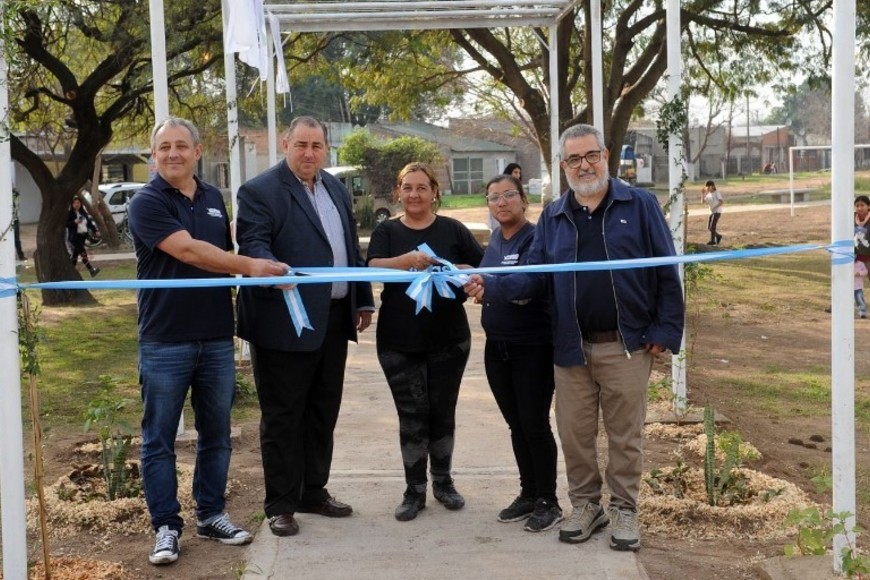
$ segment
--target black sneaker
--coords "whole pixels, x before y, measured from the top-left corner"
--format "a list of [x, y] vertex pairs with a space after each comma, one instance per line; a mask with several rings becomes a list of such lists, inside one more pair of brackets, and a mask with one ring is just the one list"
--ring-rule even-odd
[[216, 540], [227, 545], [242, 545], [250, 543], [253, 538], [249, 532], [233, 524], [225, 512], [216, 519], [206, 525], [197, 522], [197, 536], [201, 538]]
[[395, 518], [399, 521], [409, 521], [416, 518], [420, 510], [425, 509], [426, 497], [426, 492], [418, 492], [408, 488], [404, 494], [403, 501], [395, 510]]
[[498, 516], [498, 521], [504, 523], [521, 521], [529, 517], [533, 512], [535, 508], [535, 499], [521, 496], [517, 496], [511, 504], [500, 512]]
[[433, 482], [433, 496], [449, 510], [457, 510], [465, 506], [465, 501], [462, 495], [456, 490], [452, 478], [442, 482]]
[[563, 514], [561, 509], [557, 502], [543, 498], [539, 498], [535, 503], [534, 510], [523, 529], [530, 532], [540, 532], [552, 529], [558, 523], [563, 520]]
[[156, 533], [156, 540], [154, 549], [149, 555], [150, 564], [159, 565], [169, 564], [177, 561], [180, 551], [179, 531], [170, 528], [167, 524], [159, 527]]

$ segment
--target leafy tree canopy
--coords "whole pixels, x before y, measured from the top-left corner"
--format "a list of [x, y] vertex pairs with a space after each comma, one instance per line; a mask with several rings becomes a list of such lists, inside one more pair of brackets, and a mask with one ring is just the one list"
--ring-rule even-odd
[[407, 136], [389, 140], [379, 140], [367, 130], [356, 130], [347, 137], [338, 151], [340, 163], [358, 166], [364, 171], [375, 193], [393, 191], [397, 175], [402, 167], [412, 162], [424, 162], [435, 166], [442, 161], [441, 151], [436, 146], [420, 138]]
[[[536, 136], [545, 158], [550, 158], [548, 30], [523, 28], [315, 35], [323, 43], [339, 42], [354, 49], [333, 53], [336, 72], [356, 92], [350, 108], [364, 104], [389, 107], [395, 117], [411, 118], [420, 102], [441, 105], [463, 94], [475, 95], [482, 109], [525, 124], [532, 135]], [[731, 100], [751, 86], [786, 84], [799, 72], [805, 76], [823, 76], [830, 53], [830, 34], [824, 24], [831, 0], [810, 0], [803, 2], [736, 0], [732, 2], [682, 2], [681, 11], [686, 93], [718, 93]], [[657, 89], [667, 69], [665, 7], [664, 1], [619, 0], [604, 5], [603, 24], [604, 50], [604, 129], [612, 149], [619, 149], [631, 118]], [[559, 130], [581, 122], [592, 123], [591, 40], [587, 2], [558, 24], [558, 40], [553, 48], [559, 52]], [[298, 60], [316, 61], [319, 57], [306, 49], [311, 43], [300, 38], [290, 48]]]

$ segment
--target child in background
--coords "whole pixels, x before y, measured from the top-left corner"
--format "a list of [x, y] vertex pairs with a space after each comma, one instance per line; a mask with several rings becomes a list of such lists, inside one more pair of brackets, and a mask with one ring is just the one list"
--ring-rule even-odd
[[864, 296], [863, 287], [864, 276], [865, 278], [868, 274], [868, 269], [866, 265], [863, 261], [857, 260], [854, 263], [854, 293], [856, 305], [859, 310], [859, 315], [861, 319], [867, 319], [867, 308]]

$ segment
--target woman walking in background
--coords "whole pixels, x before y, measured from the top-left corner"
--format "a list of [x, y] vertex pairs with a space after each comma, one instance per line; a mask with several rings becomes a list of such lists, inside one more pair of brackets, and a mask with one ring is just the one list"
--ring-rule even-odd
[[722, 213], [722, 209], [724, 202], [722, 195], [718, 191], [713, 180], [708, 180], [703, 191], [703, 201], [709, 205], [711, 213], [708, 219], [708, 228], [710, 235], [709, 245], [718, 245], [721, 241], [722, 235], [717, 233], [717, 225]]
[[82, 262], [90, 273], [91, 277], [95, 277], [101, 270], [90, 263], [85, 244], [89, 231], [96, 235], [97, 229], [95, 224], [83, 205], [80, 197], [76, 195], [72, 200], [67, 219], [67, 236], [72, 248], [71, 261], [74, 268], [77, 264], [80, 255]]

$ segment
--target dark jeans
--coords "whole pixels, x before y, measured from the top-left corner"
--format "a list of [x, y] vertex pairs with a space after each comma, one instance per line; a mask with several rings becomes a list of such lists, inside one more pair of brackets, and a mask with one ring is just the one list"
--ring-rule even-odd
[[191, 389], [191, 403], [194, 410], [197, 435], [197, 450], [193, 482], [193, 496], [196, 502], [196, 515], [200, 522], [222, 513], [225, 506], [225, 492], [231, 452], [231, 410], [235, 395], [235, 369], [233, 340], [228, 338], [197, 342], [140, 342], [139, 347], [139, 368], [143, 406], [141, 459], [143, 484], [152, 525], [155, 530], [164, 525], [180, 530], [183, 526], [177, 494], [175, 438], [186, 395]]
[[310, 352], [285, 352], [251, 345], [251, 357], [261, 412], [260, 437], [266, 494], [264, 508], [267, 517], [296, 512], [301, 503], [311, 504], [323, 502], [330, 496], [326, 490], [333, 454], [333, 435], [340, 409], [348, 345], [344, 324], [346, 305], [339, 304], [331, 309], [326, 336], [320, 349]]
[[436, 350], [420, 353], [378, 349], [378, 358], [392, 393], [398, 414], [400, 431], [400, 443], [407, 485], [418, 491], [424, 491], [427, 483], [427, 460], [431, 461], [430, 469], [433, 482], [445, 482], [451, 479], [452, 456], [454, 447], [455, 411], [462, 377], [470, 351], [470, 338], [458, 344]]
[[717, 231], [717, 225], [722, 213], [711, 213], [708, 219], [708, 228], [711, 236], [710, 241], [716, 243], [718, 234]]
[[521, 496], [528, 498], [544, 498], [556, 501], [557, 448], [550, 422], [550, 411], [554, 391], [553, 350], [551, 345], [539, 345], [487, 340], [484, 357], [487, 378], [496, 401], [511, 431], [511, 441], [520, 476]]

